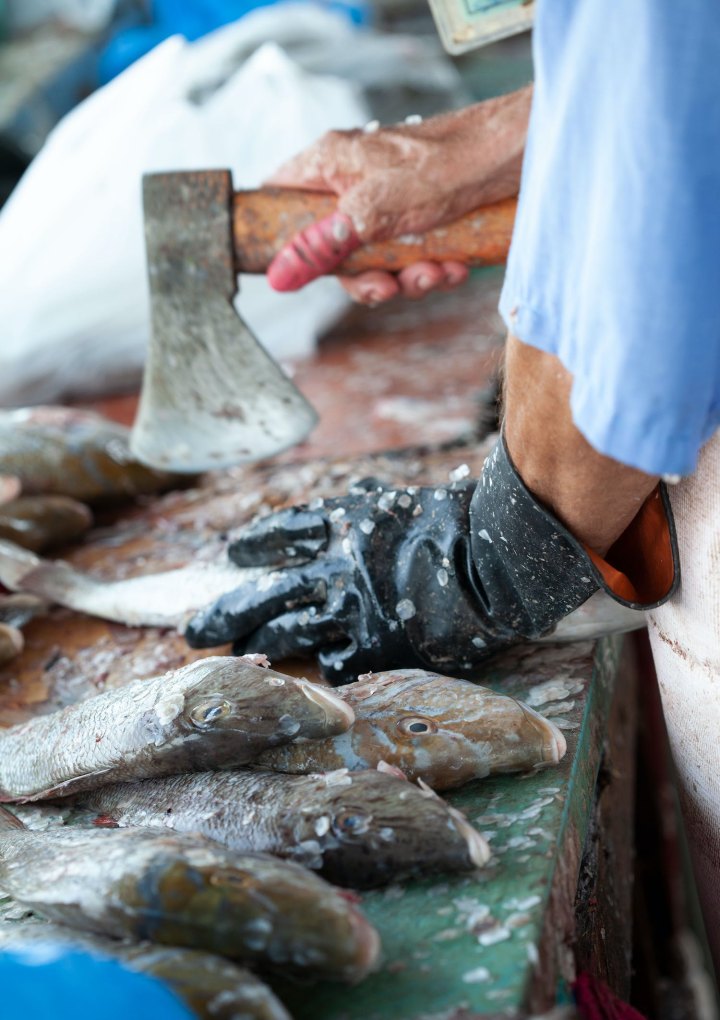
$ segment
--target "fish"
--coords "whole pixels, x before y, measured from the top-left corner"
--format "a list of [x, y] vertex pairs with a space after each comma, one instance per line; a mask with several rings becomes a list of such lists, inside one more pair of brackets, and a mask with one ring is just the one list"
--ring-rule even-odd
[[292, 970], [314, 978], [354, 982], [362, 979], [377, 965], [380, 948], [380, 938], [358, 907], [355, 899], [300, 865], [264, 854], [239, 854], [197, 834], [163, 833], [150, 829], [90, 829], [71, 827], [40, 832], [4, 827], [0, 821], [0, 889], [22, 905], [48, 919], [78, 929], [117, 938], [128, 938], [203, 950], [249, 964]]
[[[282, 571], [259, 568], [241, 568], [226, 560], [197, 562], [175, 569], [118, 580], [101, 579], [86, 571], [79, 570], [64, 561], [44, 559], [0, 538], [0, 582], [12, 591], [31, 593], [60, 605], [91, 616], [131, 626], [156, 626], [183, 629], [193, 614], [238, 587], [253, 582], [270, 585], [284, 576]], [[626, 632], [646, 626], [645, 615], [616, 602], [603, 592], [598, 592], [561, 622], [553, 632], [540, 639], [537, 643], [567, 642], [600, 638], [609, 634]]]
[[31, 954], [39, 947], [46, 951], [49, 947], [58, 952], [79, 951], [118, 961], [129, 970], [145, 974], [162, 981], [202, 1020], [292, 1020], [280, 1001], [266, 984], [249, 971], [228, 960], [203, 951], [143, 942], [136, 944], [76, 931], [57, 924], [31, 917], [22, 921], [0, 924], [0, 951]]
[[88, 531], [93, 522], [92, 513], [86, 505], [64, 495], [22, 497], [0, 505], [0, 538], [14, 542], [24, 548], [37, 552], [59, 545], [75, 541]]
[[44, 559], [10, 541], [0, 539], [0, 583], [12, 591], [33, 594], [46, 600], [91, 616], [131, 626], [151, 626], [182, 629], [192, 614], [239, 585], [267, 577], [267, 584], [272, 584], [272, 573], [258, 569], [237, 567], [229, 561], [196, 562], [181, 568], [119, 580], [102, 580], [85, 571], [78, 570], [65, 561]]
[[241, 765], [253, 760], [263, 750], [297, 738], [318, 739], [350, 727], [355, 717], [349, 705], [327, 688], [264, 668], [241, 658], [216, 656], [200, 659], [181, 668], [146, 680], [136, 680], [50, 714], [33, 718], [0, 733], [0, 801], [22, 801], [61, 796], [107, 783]]
[[347, 768], [352, 771], [377, 767], [381, 763], [400, 769], [411, 780], [421, 779], [435, 790], [446, 790], [490, 775], [513, 772], [557, 763], [566, 752], [566, 741], [560, 729], [522, 702], [477, 684], [418, 669], [374, 673], [336, 690], [354, 711], [355, 723], [347, 733], [306, 744], [268, 750], [257, 758], [258, 765], [285, 773], [309, 773]]
[[372, 770], [350, 773], [345, 769], [327, 774], [294, 776], [249, 769], [193, 774], [104, 787], [73, 798], [73, 804], [99, 813], [101, 824], [164, 828], [182, 832], [198, 832], [234, 850], [268, 852], [316, 870], [334, 884], [365, 889], [422, 875], [467, 871], [484, 865], [491, 855], [488, 844], [461, 813], [430, 792], [395, 776]]
[[69, 496], [88, 503], [132, 498], [142, 494], [151, 494], [187, 485], [187, 478], [144, 467], [129, 452], [129, 429], [92, 412], [71, 408], [47, 406], [0, 410], [0, 476], [4, 481], [3, 488], [12, 491], [12, 479], [24, 495], [52, 494]]

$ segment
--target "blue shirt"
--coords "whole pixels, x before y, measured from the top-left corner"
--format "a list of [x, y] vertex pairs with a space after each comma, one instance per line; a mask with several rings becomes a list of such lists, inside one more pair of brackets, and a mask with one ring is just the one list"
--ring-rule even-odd
[[620, 0], [539, 0], [534, 37], [535, 88], [517, 218], [500, 308], [508, 328], [522, 341], [557, 355], [574, 377], [571, 404], [575, 424], [600, 453], [653, 474], [684, 474], [693, 471], [699, 449], [720, 424], [720, 2], [716, 0]]

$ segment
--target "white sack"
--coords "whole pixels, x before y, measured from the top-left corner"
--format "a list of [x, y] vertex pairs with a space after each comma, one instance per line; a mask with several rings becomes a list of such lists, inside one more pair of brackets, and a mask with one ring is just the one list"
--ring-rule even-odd
[[[337, 79], [305, 74], [275, 45], [264, 45], [218, 89], [193, 102], [211, 70], [200, 56], [203, 43], [189, 44], [178, 37], [169, 39], [75, 109], [57, 126], [0, 214], [0, 404], [11, 405], [59, 400], [71, 395], [115, 392], [137, 381], [145, 355], [149, 324], [139, 179], [145, 171], [231, 167], [236, 187], [255, 187], [280, 163], [332, 127], [354, 127], [367, 121], [368, 113], [354, 86]], [[242, 278], [239, 306], [245, 319], [276, 357], [297, 356], [310, 352], [316, 338], [346, 305], [334, 280], [322, 280], [296, 295], [274, 295], [263, 278]], [[206, 60], [212, 57], [213, 47], [206, 47]]]

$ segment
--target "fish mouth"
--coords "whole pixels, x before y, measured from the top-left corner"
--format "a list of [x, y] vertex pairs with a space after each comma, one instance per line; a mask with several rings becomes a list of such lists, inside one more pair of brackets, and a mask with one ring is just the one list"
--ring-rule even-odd
[[299, 681], [305, 696], [324, 711], [327, 720], [336, 722], [340, 727], [341, 733], [351, 728], [355, 721], [355, 714], [351, 706], [337, 695], [328, 689], [306, 680]]
[[379, 933], [359, 911], [351, 908], [349, 916], [354, 938], [357, 948], [353, 961], [352, 971], [349, 975], [350, 980], [354, 983], [361, 980], [370, 973], [375, 970], [378, 964], [381, 947], [381, 942]]
[[561, 730], [551, 721], [522, 702], [518, 702], [526, 717], [542, 735], [542, 763], [556, 764], [563, 758], [567, 750], [567, 742]]
[[451, 807], [449, 811], [456, 829], [465, 841], [471, 862], [478, 868], [484, 866], [492, 855], [489, 844], [482, 834], [473, 828], [462, 813], [456, 809]]

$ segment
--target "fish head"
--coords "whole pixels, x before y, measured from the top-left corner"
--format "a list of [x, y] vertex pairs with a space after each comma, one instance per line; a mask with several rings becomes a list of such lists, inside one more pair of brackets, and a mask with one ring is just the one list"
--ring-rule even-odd
[[565, 740], [557, 727], [517, 700], [471, 682], [416, 669], [374, 674], [344, 688], [344, 695], [356, 711], [356, 722], [352, 731], [353, 751], [367, 766], [375, 767], [381, 759], [398, 767], [409, 777], [422, 779], [434, 789], [447, 789], [497, 772], [510, 772], [557, 762], [565, 752]]
[[198, 678], [183, 692], [182, 725], [188, 731], [231, 735], [238, 732], [249, 734], [269, 745], [299, 738], [318, 739], [338, 734], [350, 728], [355, 720], [352, 708], [330, 689], [308, 681], [284, 675], [235, 657], [212, 657], [198, 661]]
[[488, 844], [460, 813], [427, 788], [376, 770], [342, 771], [293, 778], [301, 788], [302, 810], [295, 815], [294, 845], [299, 849], [294, 857], [297, 862], [318, 869], [333, 883], [356, 888], [367, 888], [419, 875], [471, 870], [484, 864], [489, 856]]

